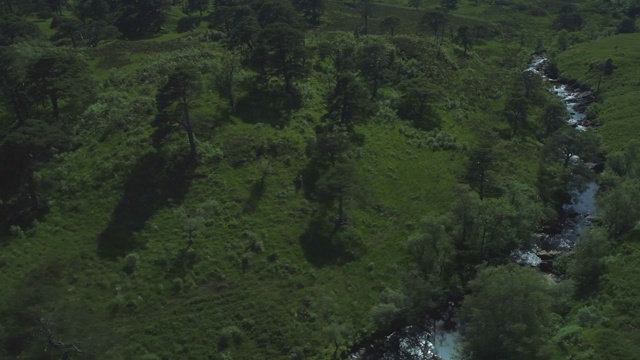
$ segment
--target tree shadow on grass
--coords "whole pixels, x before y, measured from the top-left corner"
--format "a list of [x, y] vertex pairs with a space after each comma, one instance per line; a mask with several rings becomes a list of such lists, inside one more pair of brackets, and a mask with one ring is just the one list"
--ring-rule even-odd
[[98, 253], [101, 257], [114, 259], [134, 249], [139, 248], [142, 244], [134, 240], [134, 234], [143, 228], [147, 220], [163, 207], [169, 204], [170, 199], [175, 203], [180, 203], [184, 198], [190, 186], [194, 165], [188, 158], [186, 154], [167, 158], [157, 152], [151, 152], [139, 158], [124, 186], [124, 192], [119, 203], [114, 210], [109, 223], [98, 237]]
[[353, 256], [338, 239], [341, 226], [334, 217], [324, 212], [322, 214], [314, 218], [309, 222], [306, 230], [299, 238], [306, 260], [315, 267], [321, 267], [332, 264], [341, 264], [353, 260]]
[[277, 91], [272, 91], [254, 88], [245, 96], [239, 99], [237, 105], [237, 110], [234, 114], [244, 122], [252, 124], [261, 123], [268, 124], [275, 128], [282, 128], [288, 124], [289, 118], [286, 114], [288, 109], [292, 109], [296, 107], [295, 100], [290, 97]]
[[266, 184], [265, 177], [261, 177], [260, 179], [255, 181], [251, 188], [251, 192], [249, 197], [245, 203], [244, 210], [243, 208], [244, 213], [248, 213], [253, 212], [258, 208], [259, 203], [263, 196], [266, 190]]
[[173, 278], [177, 277], [182, 278], [191, 270], [198, 260], [198, 257], [195, 251], [191, 250], [188, 248], [180, 249], [177, 255], [173, 261], [169, 270], [166, 275], [167, 278], [173, 277]]

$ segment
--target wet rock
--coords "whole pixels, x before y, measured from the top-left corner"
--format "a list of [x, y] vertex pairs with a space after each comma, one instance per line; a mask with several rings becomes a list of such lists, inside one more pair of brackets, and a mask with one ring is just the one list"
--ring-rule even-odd
[[545, 260], [547, 261], [542, 261], [537, 267], [541, 272], [548, 273], [552, 273], [553, 271], [553, 261], [551, 260]]
[[566, 218], [572, 219], [578, 216], [580, 214], [574, 210], [569, 210], [571, 211], [568, 211], [566, 215], [568, 217]]
[[555, 250], [542, 250], [537, 252], [537, 256], [541, 259], [543, 263], [545, 262], [552, 261], [563, 252]]
[[587, 163], [586, 165], [593, 171], [598, 174], [602, 173], [604, 171], [605, 165], [604, 163]]
[[562, 225], [558, 223], [547, 225], [546, 225], [542, 227], [542, 233], [548, 235], [556, 235], [561, 233], [562, 231]]
[[602, 125], [601, 123], [592, 119], [584, 118], [586, 119], [582, 119], [576, 122], [573, 126], [592, 127], [598, 127]]

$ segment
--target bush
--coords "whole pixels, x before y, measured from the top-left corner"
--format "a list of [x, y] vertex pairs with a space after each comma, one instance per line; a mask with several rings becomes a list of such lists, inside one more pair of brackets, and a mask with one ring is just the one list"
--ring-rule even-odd
[[25, 234], [21, 227], [18, 225], [11, 225], [9, 230], [11, 235], [18, 238], [24, 238], [25, 236]]
[[241, 329], [234, 325], [229, 326], [225, 327], [221, 330], [220, 337], [220, 345], [223, 347], [227, 347], [232, 344], [237, 345], [241, 344], [243, 340], [243, 333]]
[[598, 323], [600, 319], [600, 315], [598, 310], [594, 306], [586, 306], [579, 309], [577, 313], [577, 319], [580, 326], [585, 327], [592, 327]]
[[373, 322], [376, 329], [381, 330], [389, 328], [400, 316], [401, 310], [397, 308], [394, 304], [381, 303], [375, 305], [371, 310], [371, 318]]
[[134, 253], [130, 253], [125, 257], [122, 269], [124, 272], [130, 275], [134, 272], [138, 265], [139, 260], [139, 256], [138, 255]]
[[172, 288], [175, 294], [176, 293], [182, 293], [184, 289], [184, 283], [182, 279], [178, 277], [176, 278], [174, 278], [172, 282]]
[[200, 17], [190, 16], [188, 17], [184, 17], [179, 20], [177, 24], [177, 28], [176, 29], [178, 33], [183, 33], [189, 31], [191, 31], [198, 27], [201, 21]]
[[426, 142], [427, 146], [433, 151], [445, 150], [458, 150], [459, 147], [456, 141], [455, 136], [447, 134], [442, 132], [438, 132], [435, 136], [428, 138]]

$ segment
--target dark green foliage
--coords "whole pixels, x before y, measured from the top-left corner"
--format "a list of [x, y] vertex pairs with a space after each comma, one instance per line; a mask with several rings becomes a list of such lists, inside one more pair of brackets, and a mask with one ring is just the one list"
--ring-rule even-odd
[[238, 92], [241, 85], [242, 77], [241, 54], [234, 52], [223, 54], [221, 67], [216, 75], [216, 86], [221, 96], [226, 97], [228, 101], [230, 111], [235, 113], [237, 102]]
[[553, 27], [559, 30], [564, 29], [568, 31], [574, 31], [578, 30], [583, 26], [584, 20], [582, 15], [578, 8], [574, 5], [569, 3], [562, 7], [559, 14], [556, 18], [553, 23]]
[[430, 30], [435, 37], [439, 37], [443, 33], [445, 25], [447, 21], [445, 16], [442, 12], [436, 11], [427, 11], [422, 17], [420, 22], [421, 28]]
[[423, 0], [408, 0], [407, 5], [413, 7], [418, 11], [423, 3]]
[[67, 51], [58, 49], [45, 51], [28, 69], [27, 78], [30, 84], [29, 92], [33, 98], [42, 103], [50, 102], [53, 121], [59, 120], [61, 116], [61, 101], [73, 98], [74, 101], [68, 112], [77, 114], [84, 110], [83, 106], [91, 99], [95, 85], [89, 71], [88, 64], [76, 55]]
[[223, 9], [219, 11], [223, 15], [230, 13], [233, 17], [229, 26], [229, 19], [225, 19], [225, 25], [228, 29], [228, 43], [234, 48], [246, 47], [250, 50], [254, 50], [260, 31], [260, 26], [258, 22], [257, 16], [252, 9], [246, 6], [240, 6], [233, 8]]
[[198, 12], [201, 17], [203, 13], [203, 12], [207, 11], [209, 7], [209, 4], [210, 0], [187, 0], [186, 3], [185, 9], [187, 13], [196, 12]]
[[420, 224], [419, 233], [410, 238], [407, 244], [408, 254], [416, 264], [421, 273], [422, 278], [427, 279], [431, 276], [440, 277], [449, 264], [454, 255], [454, 249], [452, 241], [449, 235], [445, 231], [446, 222], [442, 219], [431, 215], [423, 219]]
[[637, 224], [640, 219], [640, 182], [635, 179], [625, 179], [613, 189], [609, 190], [600, 196], [598, 200], [598, 205], [602, 215], [603, 224], [608, 230], [611, 235], [620, 236], [633, 229]]
[[557, 36], [556, 43], [557, 48], [561, 51], [562, 51], [566, 50], [569, 46], [568, 39], [568, 33], [566, 29], [561, 29], [563, 30], [559, 31]]
[[[616, 236], [605, 253], [585, 247], [573, 269], [566, 257], [553, 268], [575, 279], [580, 287], [597, 281], [604, 296], [591, 292], [593, 304], [574, 303], [572, 284], [554, 290], [557, 332], [550, 347], [529, 313], [546, 322], [549, 311], [535, 281], [499, 268], [495, 281], [484, 275], [467, 287], [481, 265], [509, 263], [511, 251], [530, 242], [543, 217], [540, 200], [559, 208], [567, 200], [575, 166], [562, 167], [566, 154], [541, 145], [563, 130], [566, 111], [561, 104], [548, 105], [548, 93], [539, 78], [521, 73], [537, 40], [546, 44], [557, 34], [548, 28], [562, 5], [512, 3], [458, 2], [456, 12], [436, 12], [439, 3], [409, 2], [374, 2], [246, 1], [77, 0], [73, 2], [0, 0], [0, 17], [11, 23], [7, 14], [28, 14], [27, 20], [1, 33], [0, 88], [4, 108], [0, 109], [0, 219], [2, 251], [0, 293], [8, 295], [0, 301], [0, 358], [58, 358], [61, 354], [31, 335], [38, 330], [32, 321], [64, 304], [75, 312], [90, 306], [93, 318], [68, 317], [73, 329], [86, 329], [87, 336], [105, 345], [87, 348], [86, 358], [211, 358], [325, 359], [346, 357], [357, 341], [379, 330], [394, 330], [469, 292], [470, 333], [484, 358], [531, 359], [538, 350], [566, 344], [548, 357], [630, 358], [634, 352], [635, 301], [636, 258], [628, 240], [637, 234], [637, 156], [634, 146], [610, 156], [601, 180], [601, 221]], [[610, 34], [620, 20], [601, 14], [600, 6], [577, 1], [588, 29], [565, 36], [580, 71], [593, 70], [582, 83], [604, 78], [599, 100], [589, 114], [604, 114], [599, 133], [607, 137], [617, 119], [603, 109], [613, 87], [632, 92], [633, 47], [608, 48], [594, 55], [579, 53], [581, 42]], [[89, 71], [100, 81], [97, 99], [81, 81]], [[634, 121], [628, 121], [616, 131], [632, 137]], [[334, 304], [330, 315], [321, 314], [323, 296]], [[632, 14], [632, 4], [622, 4], [609, 12]], [[636, 39], [626, 35], [608, 37], [601, 44]], [[516, 137], [510, 138], [501, 110], [505, 109]], [[17, 143], [35, 143], [29, 158]], [[48, 34], [50, 42], [38, 42], [37, 27]], [[59, 145], [46, 141], [57, 134], [67, 139]], [[63, 341], [75, 339], [76, 332], [60, 332]], [[112, 329], [99, 334], [90, 330], [94, 324]], [[561, 60], [563, 77], [574, 77]], [[32, 271], [47, 275], [33, 282]], [[584, 159], [602, 161], [598, 150], [592, 156]], [[472, 146], [485, 137], [488, 147]], [[216, 30], [202, 29], [200, 18]], [[50, 24], [42, 19], [61, 12]], [[41, 140], [50, 149], [39, 154]], [[30, 174], [37, 193], [30, 191]], [[466, 185], [452, 191], [458, 180]]]
[[473, 37], [472, 30], [467, 26], [464, 25], [457, 28], [456, 31], [455, 41], [463, 48], [465, 56], [468, 51], [473, 45]]
[[621, 177], [626, 176], [633, 178], [638, 178], [640, 175], [640, 142], [637, 140], [631, 140], [622, 151], [613, 152], [608, 154], [607, 159], [607, 168], [611, 170], [616, 175]]
[[161, 28], [166, 20], [167, 15], [170, 5], [169, 0], [142, 0], [138, 1], [116, 0], [107, 1], [105, 0], [81, 0], [76, 3], [79, 18], [82, 20], [90, 19], [95, 20], [102, 20], [111, 25], [115, 25], [125, 38], [137, 38], [157, 33]]
[[557, 131], [545, 141], [545, 151], [548, 157], [553, 160], [560, 161], [565, 169], [570, 163], [572, 157], [579, 156], [584, 161], [598, 161], [600, 153], [600, 139], [595, 132], [591, 130], [583, 131], [576, 130], [570, 127], [567, 126]]
[[318, 54], [321, 59], [327, 59], [331, 61], [332, 69], [336, 79], [349, 70], [355, 70], [357, 45], [355, 37], [351, 34], [341, 32], [329, 33], [328, 32], [318, 46]]
[[359, 5], [360, 13], [363, 23], [362, 33], [366, 36], [369, 32], [369, 20], [373, 15], [375, 9], [375, 5], [373, 0], [359, 0]]
[[443, 9], [448, 11], [455, 10], [459, 7], [458, 6], [457, 0], [441, 0], [441, 6]]
[[296, 8], [303, 13], [305, 19], [310, 25], [316, 26], [320, 24], [320, 20], [321, 16], [325, 13], [326, 7], [325, 0], [294, 0], [293, 3]]
[[6, 48], [0, 51], [0, 82], [4, 103], [8, 113], [12, 113], [17, 121], [20, 123], [24, 122], [31, 114], [34, 100], [29, 93], [29, 87], [26, 78], [26, 67], [24, 62], [29, 60], [21, 58], [17, 51], [12, 51], [12, 48]]
[[608, 58], [603, 65], [603, 69], [602, 69], [604, 77], [605, 76], [609, 76], [613, 74], [614, 68], [613, 60], [610, 58]]
[[541, 116], [541, 123], [543, 127], [544, 131], [544, 136], [547, 137], [551, 135], [558, 130], [564, 127], [569, 116], [568, 112], [565, 106], [560, 103], [553, 102], [546, 105]]
[[469, 283], [471, 294], [465, 298], [462, 308], [462, 316], [467, 321], [464, 353], [471, 359], [541, 359], [546, 357], [541, 352], [541, 346], [547, 338], [550, 324], [549, 311], [551, 300], [547, 292], [548, 286], [543, 278], [533, 270], [513, 265], [482, 269], [474, 280]]
[[404, 119], [410, 120], [416, 128], [427, 130], [432, 130], [440, 126], [441, 120], [439, 116], [434, 110], [432, 105], [436, 97], [434, 88], [425, 77], [420, 77], [404, 81], [398, 87], [402, 90], [403, 94], [400, 100], [399, 107], [399, 115]]
[[101, 20], [91, 21], [85, 24], [74, 18], [62, 18], [56, 25], [57, 32], [51, 37], [51, 41], [55, 42], [60, 45], [63, 45], [65, 40], [70, 40], [73, 47], [82, 46], [96, 47], [101, 41], [108, 40], [112, 40], [118, 38], [121, 34], [116, 27]]
[[358, 65], [363, 76], [369, 81], [371, 88], [371, 94], [373, 98], [377, 97], [379, 88], [385, 84], [388, 80], [390, 75], [389, 70], [395, 62], [395, 49], [386, 42], [378, 38], [368, 38], [359, 50], [358, 55]]
[[420, 20], [419, 25], [419, 29], [425, 32], [430, 31], [433, 35], [436, 41], [438, 48], [438, 52], [437, 54], [439, 57], [441, 48], [444, 42], [445, 30], [447, 23], [447, 19], [443, 13], [439, 11], [427, 11]]
[[[2, 190], [1, 194], [2, 214], [3, 221], [7, 221], [6, 216], [13, 212], [12, 217], [18, 217], [23, 209], [27, 208], [33, 213], [37, 213], [42, 207], [38, 190], [38, 184], [35, 175], [36, 171], [56, 154], [70, 148], [70, 138], [58, 127], [41, 120], [27, 120], [18, 128], [8, 134], [0, 144], [2, 161], [0, 161], [0, 182]], [[9, 219], [10, 223], [18, 219]]]
[[201, 21], [202, 20], [198, 17], [194, 16], [190, 17], [184, 17], [179, 20], [177, 26], [176, 31], [179, 33], [183, 33], [188, 31], [192, 31], [198, 27]]
[[372, 111], [372, 105], [369, 93], [359, 78], [353, 72], [342, 72], [338, 77], [335, 88], [329, 96], [328, 103], [328, 116], [333, 122], [341, 124], [346, 127], [349, 131], [353, 131], [355, 124], [364, 123], [367, 117]]
[[634, 33], [638, 31], [638, 28], [636, 24], [636, 19], [629, 17], [627, 17], [620, 22], [617, 27], [616, 32], [620, 34], [625, 33]]
[[[157, 94], [157, 103], [158, 109], [161, 114], [157, 120], [157, 125], [161, 126], [160, 131], [172, 117], [176, 117], [174, 123], [179, 124], [187, 133], [190, 146], [190, 159], [195, 160], [197, 156], [197, 152], [192, 122], [189, 110], [189, 104], [193, 99], [201, 91], [200, 76], [196, 69], [192, 66], [186, 65], [180, 65], [170, 73], [167, 81]], [[168, 114], [169, 106], [177, 102], [179, 106], [178, 115]]]
[[261, 2], [256, 12], [258, 22], [262, 28], [266, 28], [270, 25], [274, 25], [279, 23], [288, 25], [293, 28], [297, 27], [299, 21], [299, 17], [295, 10], [290, 2], [283, 0], [266, 0]]
[[577, 290], [583, 295], [598, 289], [600, 284], [600, 279], [604, 272], [605, 268], [605, 258], [610, 252], [611, 244], [604, 229], [595, 228], [583, 232], [579, 241], [574, 250], [573, 260], [570, 265], [569, 272], [571, 276], [577, 283]]
[[42, 37], [42, 33], [37, 26], [21, 17], [14, 15], [4, 17], [0, 17], [0, 46], [5, 46], [13, 44], [17, 42]]
[[516, 88], [522, 85], [522, 89], [521, 93], [524, 95], [525, 99], [534, 105], [539, 102], [541, 102], [543, 88], [542, 79], [539, 74], [532, 71], [523, 71], [518, 75], [516, 82]]
[[522, 135], [523, 128], [527, 126], [528, 122], [529, 110], [530, 107], [529, 102], [525, 97], [521, 95], [516, 93], [511, 95], [507, 102], [505, 106], [505, 115], [512, 128], [512, 136]]
[[469, 152], [469, 159], [466, 171], [466, 179], [472, 188], [474, 188], [478, 194], [480, 200], [483, 200], [487, 192], [492, 192], [491, 190], [495, 187], [493, 179], [494, 170], [497, 170], [498, 157], [494, 149], [490, 143], [487, 141], [471, 148]]
[[386, 33], [390, 33], [392, 37], [393, 36], [400, 23], [400, 19], [396, 16], [391, 16], [384, 18], [379, 24], [380, 29]]
[[255, 54], [255, 60], [265, 76], [277, 76], [282, 77], [284, 84], [284, 92], [289, 95], [295, 95], [294, 81], [303, 76], [303, 62], [306, 56], [306, 51], [304, 47], [304, 35], [298, 30], [284, 23], [275, 23], [268, 26], [261, 32], [258, 40], [259, 46]]
[[76, 7], [78, 14], [80, 20], [90, 19], [99, 20], [112, 20], [115, 14], [116, 7], [111, 5], [111, 4], [115, 5], [115, 1], [110, 3], [105, 0], [81, 0], [76, 3]]

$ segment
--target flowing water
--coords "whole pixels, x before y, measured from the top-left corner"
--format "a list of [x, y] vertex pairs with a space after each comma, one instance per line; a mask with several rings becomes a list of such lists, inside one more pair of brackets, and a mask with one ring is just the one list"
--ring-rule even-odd
[[[351, 354], [352, 359], [373, 360], [453, 360], [461, 337], [455, 316], [457, 308], [452, 304], [442, 313], [444, 320], [434, 322], [424, 321], [432, 325], [423, 327], [409, 326], [392, 333], [384, 338], [373, 341], [365, 348]], [[598, 190], [598, 185], [592, 181], [572, 192], [572, 202], [563, 206], [563, 213], [556, 231], [539, 234], [532, 248], [518, 250], [511, 255], [516, 263], [533, 266], [548, 271], [552, 268], [540, 266], [551, 261], [547, 257], [553, 257], [562, 252], [571, 251], [578, 240], [581, 232], [591, 224], [596, 207], [595, 196]], [[550, 91], [559, 97], [566, 106], [570, 116], [567, 122], [578, 130], [585, 131], [586, 109], [587, 102], [592, 100], [591, 92], [578, 90], [545, 76], [544, 71], [547, 60], [544, 56], [534, 56], [527, 71], [532, 71], [539, 74], [554, 85]], [[577, 157], [571, 161], [580, 162]]]
[[[539, 234], [532, 249], [524, 249], [514, 252], [513, 257], [514, 261], [521, 264], [536, 266], [548, 271], [550, 267], [539, 267], [543, 262], [542, 256], [550, 256], [554, 257], [561, 252], [571, 251], [580, 237], [580, 233], [591, 224], [596, 209], [595, 196], [598, 190], [598, 184], [592, 181], [574, 190], [571, 195], [571, 203], [564, 205], [558, 228], [550, 232]], [[527, 71], [534, 71], [553, 84], [550, 91], [560, 98], [566, 106], [570, 116], [567, 123], [581, 131], [585, 131], [586, 105], [593, 99], [590, 91], [574, 89], [565, 84], [560, 83], [554, 79], [550, 79], [543, 73], [547, 60], [544, 56], [534, 56]], [[574, 156], [571, 161], [580, 162], [579, 158]]]

